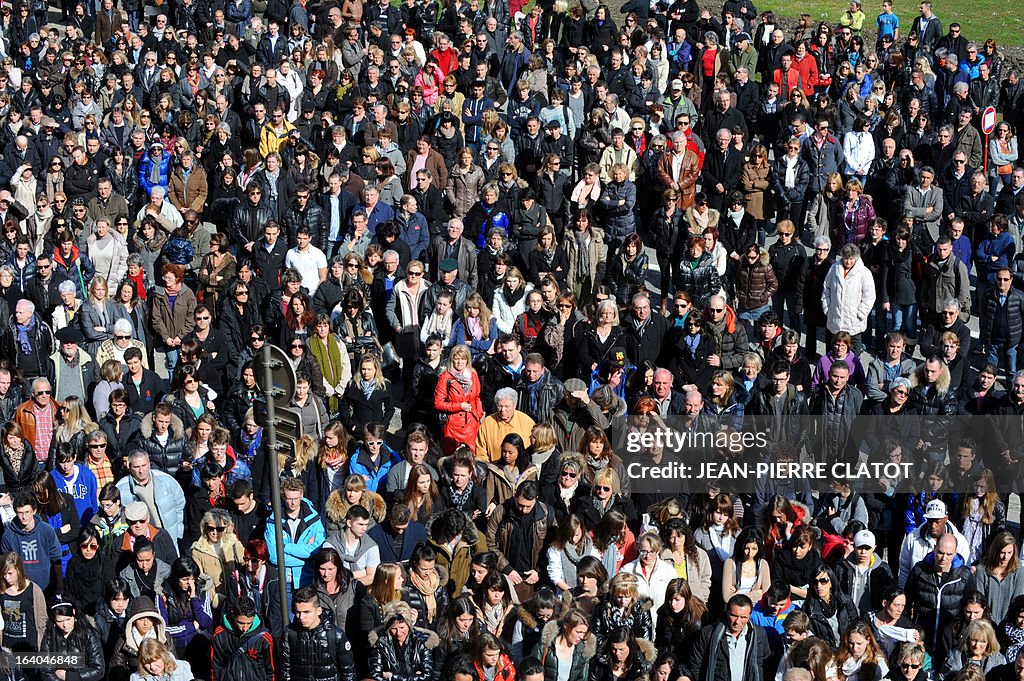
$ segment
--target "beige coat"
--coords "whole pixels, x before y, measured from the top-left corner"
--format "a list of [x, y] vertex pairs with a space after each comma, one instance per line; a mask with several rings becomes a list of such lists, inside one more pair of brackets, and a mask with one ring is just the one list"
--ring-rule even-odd
[[191, 548], [191, 556], [199, 566], [202, 573], [211, 580], [216, 595], [213, 606], [217, 607], [220, 596], [224, 594], [225, 584], [225, 574], [235, 569], [241, 569], [244, 564], [244, 548], [235, 535], [233, 530], [229, 529], [224, 535], [221, 541], [223, 554], [223, 559], [219, 554], [217, 548], [212, 545], [206, 537], [205, 532], [193, 544]]
[[741, 186], [746, 198], [746, 210], [756, 219], [761, 220], [766, 219], [768, 211], [770, 180], [771, 167], [767, 163], [763, 166], [757, 167], [750, 163], [746, 163], [743, 168], [741, 178]]

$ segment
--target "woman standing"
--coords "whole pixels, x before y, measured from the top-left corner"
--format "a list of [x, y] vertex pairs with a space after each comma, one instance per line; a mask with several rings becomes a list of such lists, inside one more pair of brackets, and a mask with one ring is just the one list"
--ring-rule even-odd
[[758, 244], [764, 246], [766, 235], [767, 219], [771, 212], [771, 208], [769, 204], [771, 181], [771, 167], [768, 160], [768, 150], [763, 146], [757, 143], [751, 150], [749, 160], [743, 167], [740, 184], [746, 197], [745, 210], [754, 217], [758, 236]]
[[[889, 670], [885, 655], [876, 641], [868, 623], [859, 620], [844, 632], [842, 644], [836, 654], [836, 665], [846, 681], [879, 681], [887, 675]], [[995, 637], [994, 630], [992, 636], [993, 642]]]
[[327, 399], [326, 404], [329, 414], [333, 415], [339, 412], [341, 405], [341, 398], [352, 379], [352, 366], [347, 349], [332, 332], [330, 317], [324, 313], [318, 313], [314, 321], [313, 332], [307, 341], [310, 352], [320, 368], [323, 375]]
[[[75, 677], [81, 681], [99, 681], [104, 677], [105, 665], [102, 645], [97, 631], [78, 612], [73, 604], [62, 597], [58, 597], [49, 610], [51, 619], [46, 628], [40, 651], [54, 656], [58, 659], [63, 656], [75, 656], [77, 660], [74, 673]], [[65, 681], [68, 677], [68, 670], [58, 662], [55, 667], [45, 669], [41, 675], [44, 681]]]
[[628, 629], [635, 637], [648, 640], [652, 639], [654, 634], [650, 599], [642, 596], [639, 591], [637, 578], [634, 574], [618, 573], [609, 582], [607, 594], [602, 600], [593, 617], [594, 634], [599, 647], [604, 645], [615, 630], [621, 627]]
[[647, 532], [639, 537], [638, 542], [639, 555], [637, 559], [623, 567], [623, 573], [633, 574], [637, 577], [639, 594], [652, 600], [652, 620], [656, 627], [658, 619], [658, 612], [665, 601], [666, 595], [666, 589], [675, 576], [674, 566], [661, 558], [663, 546], [660, 536], [653, 532]]
[[1010, 184], [1014, 165], [1018, 159], [1018, 143], [1010, 124], [1004, 120], [997, 125], [995, 133], [989, 141], [990, 185], [993, 196], [997, 195], [1001, 188]]
[[590, 681], [644, 681], [648, 678], [656, 656], [657, 651], [649, 641], [637, 638], [627, 627], [619, 627], [611, 632], [595, 659], [591, 662]]
[[578, 608], [569, 608], [555, 626], [550, 624], [544, 628], [538, 648], [533, 652], [533, 656], [543, 661], [545, 681], [558, 681], [565, 678], [571, 681], [587, 681], [590, 677], [590, 664], [596, 653], [596, 638], [590, 631], [590, 620], [586, 613]]
[[831, 235], [838, 227], [843, 214], [842, 176], [838, 173], [834, 173], [828, 176], [827, 181], [821, 192], [814, 196], [807, 211], [806, 217], [807, 227], [815, 237]]
[[7, 620], [13, 622], [20, 622], [19, 626], [6, 625], [4, 630], [0, 632], [0, 641], [5, 649], [17, 652], [33, 652], [41, 650], [47, 623], [47, 614], [46, 601], [41, 588], [26, 577], [23, 560], [17, 553], [10, 552], [0, 555], [0, 573]]
[[806, 612], [811, 621], [811, 629], [814, 635], [833, 648], [837, 648], [843, 634], [858, 617], [857, 610], [850, 597], [841, 591], [831, 568], [822, 565], [811, 584], [802, 610]]
[[357, 591], [356, 582], [350, 570], [346, 568], [337, 550], [326, 545], [312, 557], [312, 562], [316, 569], [313, 584], [324, 612], [325, 617], [335, 624], [335, 628], [344, 629], [348, 620], [348, 614], [355, 603]]
[[710, 596], [711, 589], [712, 571], [710, 559], [706, 550], [697, 544], [693, 531], [683, 518], [672, 518], [663, 526], [662, 535], [666, 540], [664, 549], [661, 554], [661, 558], [670, 562], [674, 569], [676, 578], [686, 578], [689, 588], [695, 597], [706, 604]]
[[621, 308], [628, 305], [633, 293], [646, 286], [646, 279], [649, 266], [649, 257], [646, 253], [641, 238], [636, 232], [626, 237], [621, 247], [610, 264], [606, 278], [607, 282], [614, 292], [616, 301]]
[[434, 396], [434, 406], [442, 415], [443, 426], [442, 433], [442, 447], [447, 455], [451, 455], [460, 444], [474, 447], [476, 443], [476, 435], [484, 416], [483, 407], [480, 396], [481, 386], [479, 377], [472, 365], [471, 353], [466, 345], [456, 345], [451, 352], [449, 360], [449, 368], [440, 376]]
[[154, 290], [152, 303], [151, 320], [153, 328], [161, 342], [161, 348], [166, 354], [165, 360], [167, 371], [173, 374], [179, 360], [179, 349], [183, 340], [194, 328], [194, 313], [197, 303], [195, 296], [184, 283], [185, 266], [167, 263], [161, 268], [163, 286]]
[[1016, 540], [1010, 532], [1002, 531], [991, 535], [985, 555], [979, 563], [972, 579], [972, 587], [987, 597], [993, 622], [1002, 622], [1006, 617], [1012, 601], [1024, 593], [1024, 569], [1021, 565]]
[[210, 251], [203, 259], [199, 272], [199, 281], [201, 285], [202, 301], [215, 315], [219, 312], [220, 303], [225, 289], [230, 281], [235, 278], [237, 262], [234, 255], [229, 252], [229, 245], [227, 236], [222, 233], [214, 233], [210, 239]]
[[973, 494], [964, 494], [960, 510], [962, 532], [967, 541], [970, 552], [968, 565], [975, 565], [987, 553], [990, 539], [1004, 530], [1006, 522], [1006, 508], [996, 489], [994, 476], [991, 470], [985, 469], [973, 477]]
[[156, 639], [147, 638], [141, 642], [138, 648], [138, 671], [132, 673], [129, 681], [190, 681], [194, 676], [189, 663], [174, 656], [165, 644]]
[[516, 267], [510, 267], [507, 272], [502, 286], [495, 291], [492, 307], [499, 333], [512, 333], [517, 318], [526, 308], [525, 294], [533, 289], [533, 285], [527, 282], [521, 271]]
[[476, 358], [489, 354], [498, 336], [498, 330], [497, 321], [479, 293], [473, 292], [467, 297], [461, 318], [455, 321], [452, 331], [452, 338], [454, 347], [464, 346], [470, 350], [471, 357]]
[[447, 196], [453, 217], [463, 219], [476, 202], [485, 183], [484, 171], [475, 164], [472, 151], [468, 148], [459, 152], [459, 163], [449, 174], [447, 185]]
[[[164, 597], [158, 599], [158, 606], [176, 651], [176, 656], [181, 659], [199, 654], [198, 646], [202, 645], [204, 637], [199, 633], [212, 625], [216, 596], [213, 592], [212, 582], [201, 571], [198, 565], [193, 559], [186, 556], [177, 558], [171, 566], [170, 573], [165, 583], [158, 588]], [[192, 648], [193, 641], [198, 645]]]
[[769, 565], [763, 557], [764, 545], [764, 537], [758, 528], [745, 528], [736, 540], [734, 555], [725, 561], [723, 572], [722, 589], [723, 600], [727, 603], [732, 596], [740, 593], [748, 595], [753, 602], [758, 602], [771, 583], [771, 574]]
[[359, 362], [359, 376], [355, 377], [345, 392], [345, 397], [343, 402], [342, 419], [350, 433], [358, 437], [369, 423], [379, 423], [388, 426], [394, 414], [395, 409], [390, 396], [389, 381], [385, 378], [377, 358], [365, 354]]
[[191, 545], [191, 556], [204, 575], [210, 578], [213, 591], [213, 606], [216, 607], [226, 592], [226, 576], [232, 572], [240, 569], [244, 562], [244, 548], [237, 538], [230, 515], [222, 509], [212, 509], [203, 516], [200, 527], [200, 537]]
[[840, 222], [831, 224], [831, 235], [833, 246], [849, 243], [861, 244], [867, 236], [869, 228], [875, 223], [876, 212], [870, 197], [863, 194], [863, 183], [855, 177], [849, 180], [845, 185], [846, 197], [841, 204]]

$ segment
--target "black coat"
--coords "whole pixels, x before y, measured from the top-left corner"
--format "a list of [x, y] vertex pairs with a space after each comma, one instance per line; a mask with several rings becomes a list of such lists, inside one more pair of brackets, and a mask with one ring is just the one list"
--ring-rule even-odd
[[370, 678], [384, 679], [384, 673], [390, 673], [391, 681], [411, 681], [432, 678], [434, 674], [433, 649], [437, 646], [438, 638], [431, 632], [412, 627], [404, 646], [399, 646], [389, 633], [378, 630], [370, 634], [371, 645], [369, 659]]
[[[724, 624], [718, 623], [705, 627], [698, 633], [688, 659], [683, 664], [686, 674], [694, 681], [728, 681], [732, 678], [729, 666], [728, 644], [725, 638]], [[771, 653], [766, 636], [761, 628], [748, 623], [744, 634], [747, 638], [747, 649], [745, 667], [743, 678], [753, 681], [763, 681], [765, 677], [764, 669]], [[717, 639], [719, 645], [713, 645]]]
[[351, 645], [341, 629], [335, 629], [333, 625], [322, 619], [319, 625], [312, 630], [304, 629], [297, 622], [293, 622], [288, 628], [283, 638], [281, 654], [281, 681], [356, 681], [356, 669]]
[[[240, 681], [261, 681], [272, 678], [274, 669], [272, 651], [274, 640], [272, 633], [267, 629], [261, 617], [257, 619], [250, 630], [246, 632], [240, 632], [225, 618], [224, 624], [217, 626], [213, 632], [212, 643], [212, 661], [213, 673], [216, 678], [225, 678]], [[278, 596], [274, 591], [273, 596]]]
[[[68, 675], [68, 678], [74, 678], [80, 681], [99, 681], [105, 677], [106, 668], [101, 640], [96, 630], [86, 622], [83, 615], [78, 616], [75, 627], [66, 638], [52, 623], [48, 626], [39, 651], [59, 655], [76, 654], [80, 656], [80, 666]], [[57, 681], [56, 667], [50, 666], [44, 668], [40, 676], [43, 681]]]
[[344, 393], [342, 420], [349, 432], [359, 436], [368, 423], [380, 423], [387, 427], [390, 423], [395, 411], [388, 389], [379, 387], [367, 398], [362, 391], [357, 381], [350, 384]]

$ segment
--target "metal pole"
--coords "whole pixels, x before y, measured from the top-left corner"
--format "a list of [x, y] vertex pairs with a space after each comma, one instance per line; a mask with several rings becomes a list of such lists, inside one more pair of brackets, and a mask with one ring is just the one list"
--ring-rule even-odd
[[986, 133], [983, 148], [984, 159], [983, 162], [983, 169], [987, 174], [988, 168], [988, 158], [989, 138], [989, 134]]
[[264, 394], [267, 412], [267, 449], [270, 466], [271, 500], [277, 548], [276, 558], [278, 567], [279, 594], [282, 617], [288, 622], [288, 594], [287, 571], [285, 564], [282, 510], [280, 486], [280, 470], [278, 460], [278, 446], [276, 430], [274, 383], [272, 371], [272, 363], [270, 346], [268, 342], [262, 347], [264, 371]]

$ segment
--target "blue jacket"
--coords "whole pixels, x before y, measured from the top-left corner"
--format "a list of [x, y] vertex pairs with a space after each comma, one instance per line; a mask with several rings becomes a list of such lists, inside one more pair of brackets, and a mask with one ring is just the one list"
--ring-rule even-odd
[[[496, 319], [492, 317], [490, 323], [487, 339], [478, 340], [473, 340], [470, 345], [471, 356], [475, 359], [477, 357], [485, 354], [498, 337], [498, 332]], [[453, 325], [452, 336], [452, 347], [459, 345], [464, 345], [466, 340], [466, 330], [464, 321], [458, 318]]]
[[[227, 453], [228, 464], [223, 476], [225, 489], [229, 488], [235, 481], [242, 479], [252, 480], [252, 474], [249, 465], [243, 460], [239, 460], [229, 446]], [[208, 454], [200, 457], [193, 462], [193, 468], [192, 485], [197, 489], [201, 489], [201, 480], [200, 473], [208, 458]]]
[[[320, 549], [326, 538], [325, 528], [319, 515], [313, 508], [311, 502], [304, 498], [301, 503], [299, 515], [301, 519], [297, 531], [297, 539], [293, 540], [285, 523], [284, 541], [285, 567], [289, 570], [292, 587], [299, 588], [312, 582], [313, 568], [307, 559]], [[270, 564], [276, 567], [277, 553], [276, 535], [274, 525], [274, 517], [272, 513], [267, 519], [264, 539], [270, 556]]]
[[49, 587], [52, 573], [51, 569], [53, 564], [62, 562], [62, 550], [56, 532], [46, 519], [36, 513], [33, 531], [27, 532], [19, 527], [16, 521], [7, 525], [0, 544], [0, 551], [17, 553], [23, 559], [26, 576], [44, 591]]
[[[975, 256], [976, 271], [978, 276], [983, 276], [990, 285], [994, 285], [996, 272], [1001, 268], [1009, 267], [1016, 250], [1015, 243], [1009, 232], [1003, 232], [996, 236], [987, 235], [977, 246]], [[996, 257], [995, 261], [991, 260], [992, 255]]]
[[391, 540], [394, 535], [386, 530], [390, 528], [390, 523], [379, 523], [370, 528], [366, 534], [376, 543], [379, 551], [380, 562], [404, 563], [412, 557], [412, 553], [417, 544], [427, 541], [427, 534], [423, 524], [413, 520], [408, 525], [403, 534], [401, 555], [397, 554]]
[[430, 238], [429, 227], [425, 217], [418, 211], [407, 219], [403, 217], [400, 213], [396, 213], [394, 221], [400, 228], [400, 238], [408, 245], [412, 259], [419, 260], [426, 254]]
[[[170, 475], [154, 468], [151, 473], [156, 486], [155, 495], [155, 505], [160, 509], [163, 528], [169, 533], [176, 543], [180, 541], [183, 535], [184, 527], [184, 521], [185, 499], [183, 491], [175, 479]], [[135, 481], [131, 476], [126, 476], [117, 482], [117, 487], [121, 494], [122, 505], [126, 506], [130, 503], [144, 500], [134, 493]]]
[[155, 183], [150, 180], [150, 176], [153, 166], [154, 161], [149, 153], [145, 153], [139, 162], [138, 173], [139, 185], [147, 197], [150, 196], [152, 188], [156, 186], [160, 186], [166, 191], [169, 184], [169, 176], [170, 154], [164, 152], [161, 157], [159, 172], [159, 181]]
[[74, 500], [83, 527], [88, 524], [91, 518], [98, 510], [98, 482], [93, 472], [84, 464], [76, 464], [77, 472], [71, 479], [65, 478], [59, 470], [52, 470], [51, 474], [59, 491], [67, 492]]
[[349, 475], [359, 475], [365, 478], [367, 490], [377, 493], [379, 487], [386, 479], [391, 467], [402, 461], [401, 456], [386, 444], [381, 444], [380, 463], [379, 467], [374, 468], [369, 456], [361, 446], [350, 460], [349, 469]]
[[464, 103], [465, 110], [462, 115], [462, 121], [465, 127], [466, 135], [464, 140], [468, 143], [478, 143], [481, 137], [482, 123], [483, 125], [482, 115], [484, 111], [495, 109], [495, 104], [493, 100], [485, 96], [481, 100], [471, 99], [467, 98]]

